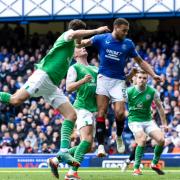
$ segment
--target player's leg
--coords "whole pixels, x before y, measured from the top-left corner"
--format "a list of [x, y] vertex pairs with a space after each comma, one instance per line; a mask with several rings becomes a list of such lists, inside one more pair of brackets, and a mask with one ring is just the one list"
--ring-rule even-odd
[[0, 101], [3, 103], [11, 104], [12, 105], [17, 106], [21, 104], [30, 97], [30, 94], [23, 88], [21, 88], [21, 89], [17, 91], [17, 92], [12, 95], [8, 93], [4, 92], [0, 92]]
[[152, 130], [149, 134], [149, 136], [157, 142], [157, 146], [156, 144], [154, 151], [154, 156], [151, 164], [151, 168], [155, 171], [160, 175], [166, 174], [160, 169], [159, 165], [158, 167], [158, 162], [162, 153], [165, 141], [164, 137], [164, 133], [160, 130], [154, 122], [152, 122], [152, 123], [151, 127], [152, 126], [151, 130]]
[[[74, 109], [70, 103], [68, 102], [61, 104], [58, 109], [64, 117], [65, 119], [62, 125], [61, 130], [61, 143], [60, 151], [58, 153], [58, 157], [69, 164], [75, 165], [76, 163], [76, 161], [74, 161], [75, 160], [70, 157], [73, 157], [68, 155], [70, 155], [68, 152], [68, 150], [70, 146], [71, 135], [73, 131], [75, 122], [76, 120], [76, 113]], [[67, 157], [66, 157], [65, 153], [67, 153]], [[72, 163], [71, 160], [73, 160]], [[74, 162], [75, 164], [73, 164]], [[69, 159], [68, 157], [69, 156]]]
[[62, 126], [60, 131], [61, 135], [60, 144], [61, 144], [59, 152], [58, 152], [56, 157], [48, 159], [48, 161], [47, 161], [51, 169], [52, 174], [57, 178], [59, 178], [58, 170], [58, 166], [59, 162], [63, 162], [62, 161], [70, 165], [80, 166], [76, 159], [72, 157], [68, 151], [68, 150], [70, 146], [70, 137], [73, 131], [75, 122], [76, 120], [76, 113], [74, 109], [61, 89], [59, 89], [54, 85], [52, 83], [49, 78], [49, 80], [47, 80], [43, 89], [43, 96], [46, 102], [50, 103], [53, 107], [54, 108], [59, 110], [64, 117], [64, 122], [63, 120]]
[[132, 160], [133, 162], [135, 159], [135, 153], [137, 145], [137, 143], [135, 143], [134, 145], [133, 143], [132, 150], [133, 151], [131, 151], [129, 156], [128, 159], [124, 160], [123, 165], [122, 163], [121, 171], [124, 172], [125, 172]]
[[117, 137], [116, 141], [117, 145], [117, 149], [119, 153], [123, 153], [125, 150], [125, 146], [123, 142], [122, 136], [123, 128], [124, 130], [125, 115], [124, 117], [125, 109], [125, 102], [121, 101], [122, 102], [116, 102], [112, 103], [114, 104], [115, 117], [116, 121], [117, 133]]
[[98, 145], [98, 150], [97, 155], [98, 157], [102, 157], [106, 156], [106, 155], [104, 147], [104, 142], [106, 129], [105, 128], [105, 117], [108, 107], [109, 102], [109, 98], [107, 96], [103, 95], [97, 95], [97, 100], [98, 112], [96, 120], [96, 135], [98, 143], [99, 147]]
[[16, 106], [21, 104], [26, 100], [31, 97], [35, 97], [42, 96], [45, 89], [46, 92], [46, 88], [49, 86], [46, 86], [46, 80], [48, 77], [48, 76], [44, 71], [40, 70], [36, 70], [28, 79], [26, 83], [22, 86], [20, 90], [19, 90], [15, 93], [12, 95], [8, 93], [2, 92], [0, 92], [0, 101], [5, 103], [9, 103], [12, 105]]
[[98, 112], [96, 122], [96, 135], [98, 143], [98, 151], [97, 156], [102, 157], [106, 155], [104, 147], [105, 131], [105, 115], [106, 115], [109, 103], [109, 94], [108, 90], [110, 82], [109, 82], [108, 78], [100, 74], [99, 74], [97, 78], [97, 89], [96, 87], [97, 100]]
[[[83, 159], [85, 154], [90, 150], [93, 139], [93, 126], [95, 118], [94, 114], [84, 109], [79, 109], [81, 110], [76, 110], [77, 114], [77, 118], [78, 117], [76, 122], [77, 126], [77, 130], [78, 129], [80, 133], [81, 140], [80, 144], [75, 148], [73, 147], [68, 151], [71, 153], [73, 153], [74, 150], [74, 158], [80, 163], [81, 163]], [[71, 167], [67, 174], [66, 173], [65, 179], [68, 180], [74, 178], [78, 180], [79, 178], [77, 173], [78, 167], [73, 167], [75, 166]]]
[[[83, 127], [80, 129], [81, 141], [79, 145], [77, 147], [74, 153], [74, 157], [80, 164], [83, 161], [85, 153], [86, 154], [90, 150], [92, 142], [92, 131], [93, 127], [92, 125], [88, 125], [88, 126]], [[71, 180], [69, 179], [75, 178], [77, 180], [81, 178], [78, 175], [77, 170], [78, 172], [78, 167], [73, 166], [73, 168], [72, 166], [66, 175], [65, 178], [67, 180]]]
[[134, 175], [140, 175], [142, 174], [140, 169], [141, 159], [144, 153], [144, 149], [146, 141], [146, 133], [145, 135], [144, 131], [140, 131], [136, 133], [135, 136], [135, 140], [137, 144], [136, 150], [135, 152], [135, 156], [134, 171]]
[[126, 86], [125, 81], [121, 80], [118, 80], [114, 79], [111, 81], [112, 85], [112, 86], [109, 92], [110, 94], [110, 96], [114, 105], [115, 116], [117, 128], [117, 141], [116, 139], [117, 145], [117, 149], [119, 153], [123, 153], [125, 151], [125, 147], [122, 138], [122, 134], [124, 127], [125, 117], [124, 112], [125, 114], [125, 104], [127, 97], [126, 90]]
[[128, 123], [130, 129], [133, 133], [134, 135], [135, 141], [137, 144], [136, 150], [135, 152], [135, 156], [134, 171], [133, 175], [141, 175], [142, 173], [140, 167], [141, 159], [144, 153], [144, 149], [146, 141], [146, 137], [147, 137], [146, 133], [144, 132], [144, 128], [142, 123], [138, 122], [130, 122], [132, 123]]
[[[78, 166], [80, 165], [78, 161], [72, 156], [70, 154], [68, 151], [68, 150], [70, 146], [71, 135], [73, 131], [75, 122], [76, 120], [76, 113], [74, 109], [71, 104], [67, 101], [66, 97], [64, 97], [64, 101], [66, 101], [65, 103], [61, 104], [58, 108], [61, 113], [64, 117], [65, 119], [62, 125], [60, 133], [61, 133], [61, 140], [60, 144], [61, 144], [59, 152], [58, 152], [56, 157], [48, 159], [48, 161], [47, 161], [51, 169], [52, 174], [57, 178], [59, 178], [58, 169], [59, 162], [63, 162], [62, 161], [70, 165], [74, 166]], [[62, 101], [62, 96], [61, 99]]]

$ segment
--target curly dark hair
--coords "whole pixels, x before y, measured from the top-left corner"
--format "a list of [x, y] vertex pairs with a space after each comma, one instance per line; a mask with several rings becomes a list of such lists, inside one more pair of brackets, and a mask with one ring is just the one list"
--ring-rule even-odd
[[81, 29], [86, 29], [86, 23], [81, 20], [77, 19], [73, 19], [75, 20], [70, 21], [68, 27], [68, 29], [78, 30]]

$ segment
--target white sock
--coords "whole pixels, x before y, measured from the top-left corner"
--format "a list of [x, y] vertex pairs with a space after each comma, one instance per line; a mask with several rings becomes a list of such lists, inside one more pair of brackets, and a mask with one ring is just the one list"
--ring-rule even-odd
[[53, 157], [55, 158], [52, 158], [52, 160], [55, 164], [59, 164], [59, 161], [57, 157]]
[[68, 152], [68, 148], [61, 148], [60, 151], [64, 153]]
[[71, 169], [69, 169], [68, 174], [72, 175], [73, 174], [76, 172], [78, 172]]

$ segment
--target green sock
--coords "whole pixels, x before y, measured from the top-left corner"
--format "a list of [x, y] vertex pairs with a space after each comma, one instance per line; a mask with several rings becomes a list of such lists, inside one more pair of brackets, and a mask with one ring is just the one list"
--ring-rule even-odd
[[10, 99], [12, 95], [8, 93], [4, 92], [0, 92], [0, 101], [3, 103], [9, 103], [10, 101]]
[[[91, 143], [85, 140], [82, 140], [84, 141], [80, 141], [82, 142], [78, 145], [74, 155], [74, 158], [80, 163], [83, 161], [84, 157], [84, 156], [88, 151], [91, 146]], [[73, 165], [72, 170], [77, 171], [78, 167], [74, 167]]]
[[142, 146], [137, 146], [135, 153], [135, 158], [134, 169], [139, 169], [139, 168], [141, 161], [142, 156], [144, 153], [144, 147]]
[[70, 145], [70, 141], [71, 137], [70, 137], [73, 131], [74, 126], [74, 122], [73, 122], [69, 120], [64, 120], [63, 125], [62, 123], [61, 134], [61, 144], [60, 149], [66, 149], [68, 150]]
[[72, 155], [73, 157], [78, 146], [75, 146], [71, 148], [67, 151]]
[[154, 156], [152, 162], [152, 163], [156, 165], [157, 164], [159, 160], [163, 150], [163, 146], [156, 145], [154, 151]]

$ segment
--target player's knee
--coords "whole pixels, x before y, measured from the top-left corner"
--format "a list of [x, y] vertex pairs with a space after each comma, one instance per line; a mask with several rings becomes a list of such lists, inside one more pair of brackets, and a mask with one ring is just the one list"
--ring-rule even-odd
[[146, 135], [144, 134], [142, 134], [136, 137], [136, 142], [139, 144], [137, 145], [141, 145], [141, 146], [146, 144]]
[[19, 98], [18, 98], [13, 96], [12, 95], [10, 103], [14, 106], [18, 106], [23, 103], [22, 102]]
[[98, 110], [98, 117], [104, 117], [106, 113], [106, 110], [103, 108], [102, 108]]
[[73, 121], [76, 121], [77, 117], [75, 110], [74, 112], [69, 113], [66, 118]]
[[92, 145], [93, 139], [92, 135], [87, 135], [81, 139], [88, 142], [90, 142]]
[[157, 142], [159, 144], [157, 145], [164, 146], [165, 142], [165, 141], [164, 137], [160, 137], [162, 138], [159, 138]]
[[115, 114], [116, 119], [118, 120], [122, 120], [123, 119], [125, 115], [124, 111], [116, 111]]

